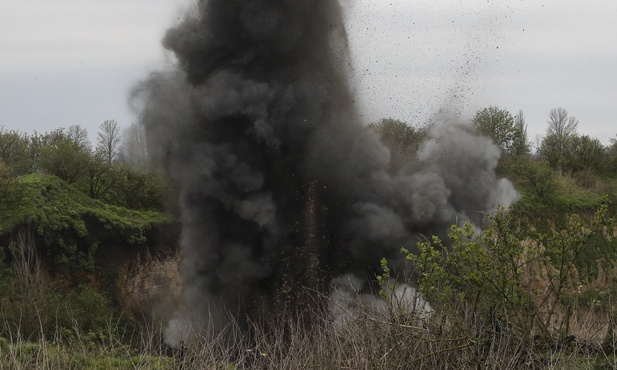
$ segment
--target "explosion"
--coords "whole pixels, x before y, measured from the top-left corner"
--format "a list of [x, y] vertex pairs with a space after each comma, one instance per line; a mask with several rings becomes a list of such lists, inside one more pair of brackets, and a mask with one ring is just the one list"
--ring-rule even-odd
[[178, 189], [183, 229], [180, 243], [183, 256], [183, 301], [167, 333], [167, 341], [173, 345], [184, 339], [189, 328], [222, 328], [233, 316], [240, 317], [255, 311], [271, 313], [287, 300], [303, 305], [301, 286], [327, 293], [331, 280], [350, 275], [355, 281], [369, 281], [378, 270], [380, 258], [399, 259], [400, 246], [413, 248], [419, 235], [445, 231], [454, 221], [478, 221], [480, 212], [492, 211], [498, 204], [510, 205], [517, 195], [509, 181], [497, 178], [494, 171], [500, 156], [499, 148], [488, 138], [475, 136], [468, 126], [440, 116], [434, 121], [411, 166], [394, 174], [387, 171], [390, 155], [375, 133], [361, 123], [348, 83], [349, 55], [340, 4], [336, 1], [314, 0], [200, 0], [194, 12], [164, 34], [163, 46], [175, 53], [178, 61], [175, 70], [154, 73], [135, 90], [135, 96], [141, 103], [140, 122], [145, 129], [153, 159], [165, 170]]

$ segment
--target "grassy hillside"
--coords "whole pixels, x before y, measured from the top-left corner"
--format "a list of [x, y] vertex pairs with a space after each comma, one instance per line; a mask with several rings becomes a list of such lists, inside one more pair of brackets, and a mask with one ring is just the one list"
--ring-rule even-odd
[[68, 339], [88, 335], [97, 340], [109, 327], [110, 321], [125, 328], [135, 328], [131, 313], [125, 310], [122, 294], [122, 286], [118, 283], [122, 266], [130, 266], [138, 254], [173, 253], [179, 229], [171, 217], [160, 212], [129, 209], [112, 205], [93, 199], [57, 177], [38, 174], [31, 174], [14, 179], [0, 206], [0, 336], [19, 336], [25, 340], [39, 337]]

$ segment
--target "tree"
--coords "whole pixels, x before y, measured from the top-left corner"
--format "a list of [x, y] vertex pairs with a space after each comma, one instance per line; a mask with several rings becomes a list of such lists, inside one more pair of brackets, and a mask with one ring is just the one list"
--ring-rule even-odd
[[567, 111], [563, 108], [560, 107], [551, 109], [548, 121], [549, 125], [547, 129], [547, 135], [556, 135], [560, 139], [564, 139], [571, 136], [576, 134], [579, 121], [574, 117], [569, 117]]
[[602, 173], [605, 166], [606, 158], [606, 151], [603, 145], [598, 139], [584, 135], [582, 136], [573, 136], [566, 142], [564, 167], [567, 171], [578, 172], [585, 170], [594, 172], [598, 174]]
[[108, 163], [111, 163], [116, 160], [120, 150], [121, 144], [121, 139], [120, 128], [118, 124], [115, 120], [105, 120], [100, 126], [97, 136], [97, 152], [101, 153]]
[[29, 173], [32, 169], [32, 163], [29, 151], [29, 140], [26, 134], [16, 131], [5, 131], [3, 127], [0, 127], [0, 161], [4, 162], [5, 165], [11, 168], [16, 175], [21, 175]]
[[607, 155], [608, 159], [607, 168], [609, 175], [616, 177], [617, 177], [617, 138], [614, 138], [610, 140], [611, 145], [607, 147]]
[[547, 134], [540, 147], [539, 154], [548, 161], [551, 166], [559, 171], [563, 171], [564, 163], [566, 160], [564, 156], [567, 149], [568, 142], [574, 135], [575, 137], [578, 124], [578, 120], [574, 117], [569, 117], [567, 111], [563, 108], [554, 108], [550, 111], [548, 123]]
[[30, 152], [29, 154], [32, 165], [32, 172], [35, 172], [41, 168], [41, 156], [43, 149], [47, 147], [52, 145], [57, 142], [66, 139], [66, 134], [64, 133], [64, 129], [60, 128], [53, 131], [42, 134], [35, 132], [29, 137], [29, 144]]
[[[18, 186], [17, 179], [12, 168], [7, 165], [0, 159], [0, 205], [5, 207], [5, 209], [9, 209], [19, 203], [19, 198], [21, 197], [22, 189]], [[1, 258], [1, 251], [0, 256]]]
[[77, 145], [74, 141], [65, 136], [64, 138], [56, 137], [51, 144], [41, 149], [40, 156], [40, 166], [50, 174], [57, 176], [63, 180], [70, 184], [79, 180], [87, 172], [90, 162], [90, 152]]
[[551, 168], [561, 171], [563, 170], [563, 162], [565, 161], [564, 154], [565, 143], [555, 134], [552, 134], [545, 137], [540, 144], [538, 151], [539, 156], [547, 162]]
[[159, 177], [154, 173], [141, 170], [134, 167], [130, 164], [124, 163], [115, 163], [107, 166], [110, 173], [106, 174], [107, 178], [99, 178], [99, 185], [108, 186], [101, 198], [108, 203], [123, 207], [134, 209], [144, 209], [161, 211], [164, 209], [165, 195], [170, 193], [169, 183]]
[[555, 190], [556, 184], [553, 170], [543, 161], [538, 161], [531, 159], [523, 159], [525, 160], [516, 161], [512, 166], [512, 173], [514, 178], [508, 177], [509, 179], [514, 180], [524, 188], [530, 190], [535, 197], [544, 198], [552, 196]]
[[99, 199], [103, 197], [107, 194], [117, 181], [117, 177], [115, 174], [115, 165], [108, 162], [107, 161], [100, 152], [94, 152], [91, 156], [86, 173], [88, 195], [93, 199]]
[[142, 125], [135, 123], [123, 131], [121, 148], [119, 156], [121, 162], [127, 162], [140, 169], [147, 169], [149, 164], [149, 157], [146, 134]]
[[518, 111], [520, 112], [514, 117], [514, 128], [516, 131], [512, 143], [511, 154], [516, 156], [525, 155], [529, 155], [531, 150], [530, 144], [527, 140], [527, 127], [522, 109]]
[[87, 130], [79, 125], [71, 125], [68, 129], [66, 134], [68, 139], [74, 142], [78, 146], [86, 150], [90, 150], [91, 144], [88, 138], [88, 134]]
[[561, 139], [555, 134], [551, 134], [544, 139], [540, 148], [540, 154], [548, 163], [552, 167], [559, 170], [574, 173], [584, 171], [590, 171], [598, 174], [602, 174], [607, 164], [606, 159], [607, 151], [599, 140], [585, 135], [581, 136], [573, 134]]
[[504, 153], [511, 154], [522, 154], [522, 152], [528, 152], [526, 140], [526, 130], [524, 126], [524, 117], [517, 125], [513, 116], [507, 110], [492, 106], [481, 110], [477, 111], [472, 121], [478, 133], [492, 138], [500, 147]]

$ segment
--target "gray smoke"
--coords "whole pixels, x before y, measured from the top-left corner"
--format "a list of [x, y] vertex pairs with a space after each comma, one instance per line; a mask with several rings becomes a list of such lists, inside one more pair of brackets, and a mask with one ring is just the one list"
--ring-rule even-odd
[[490, 139], [474, 136], [468, 126], [442, 118], [436, 119], [408, 172], [388, 174], [389, 152], [376, 135], [361, 124], [347, 83], [348, 54], [341, 10], [337, 1], [311, 0], [201, 0], [194, 13], [166, 33], [162, 43], [178, 57], [177, 69], [153, 74], [135, 90], [134, 96], [140, 105], [140, 121], [146, 130], [150, 154], [176, 183], [183, 226], [181, 245], [183, 256], [184, 300], [168, 331], [168, 343], [175, 344], [190, 332], [187, 328], [217, 327], [228, 322], [229, 312], [238, 317], [256, 310], [268, 312], [274, 310], [281, 295], [293, 296], [293, 290], [302, 285], [325, 291], [331, 278], [351, 273], [365, 280], [377, 272], [381, 257], [396, 259], [401, 246], [413, 247], [419, 234], [443, 231], [457, 219], [479, 221], [479, 212], [491, 211], [498, 203], [509, 205], [517, 196], [509, 182], [497, 179], [494, 172], [500, 153]]
[[352, 274], [347, 274], [331, 280], [332, 289], [329, 302], [329, 312], [334, 328], [339, 329], [345, 328], [358, 320], [363, 321], [367, 317], [385, 322], [392, 319], [391, 313], [401, 313], [414, 314], [414, 318], [419, 321], [425, 320], [431, 316], [433, 309], [429, 303], [412, 287], [406, 284], [397, 282], [393, 280], [386, 282], [385, 286], [380, 286], [381, 297], [374, 294], [364, 293], [365, 281]]

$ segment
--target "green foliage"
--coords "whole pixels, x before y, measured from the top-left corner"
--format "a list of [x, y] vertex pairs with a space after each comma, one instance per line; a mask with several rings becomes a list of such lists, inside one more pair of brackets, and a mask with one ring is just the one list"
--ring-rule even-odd
[[84, 175], [76, 184], [77, 188], [89, 195], [93, 199], [98, 199], [108, 204], [134, 209], [162, 211], [164, 207], [163, 200], [170, 189], [163, 180], [153, 173], [137, 169], [126, 163], [114, 162], [110, 163], [99, 151], [92, 154]]
[[79, 145], [67, 138], [63, 137], [56, 140], [49, 146], [42, 148], [40, 154], [40, 167], [48, 173], [56, 176], [70, 184], [74, 183], [80, 179], [87, 171], [90, 160], [90, 153]]
[[[95, 346], [103, 340], [113, 325], [118, 325], [120, 320], [114, 320], [121, 315], [108, 298], [89, 284], [82, 284], [65, 292], [47, 284], [42, 278], [42, 267], [35, 250], [31, 249], [25, 254], [13, 246], [12, 251], [14, 263], [1, 271], [0, 290], [0, 316], [4, 325], [0, 325], [0, 336], [13, 337], [17, 332], [23, 338], [30, 340], [39, 338], [87, 341]], [[34, 248], [32, 244], [26, 248]]]
[[548, 136], [544, 138], [538, 150], [539, 155], [543, 159], [554, 169], [562, 169], [564, 160], [563, 152], [564, 153], [565, 142], [560, 138], [556, 135], [548, 135]]
[[98, 153], [93, 153], [91, 156], [87, 171], [85, 178], [85, 186], [87, 189], [87, 194], [93, 199], [101, 199], [108, 194], [117, 181], [118, 176], [116, 173], [116, 169], [114, 165], [106, 160], [102, 154]]
[[553, 196], [557, 188], [556, 176], [550, 167], [543, 162], [525, 158], [520, 158], [517, 160], [509, 162], [505, 168], [506, 176], [518, 186], [519, 190], [523, 192], [526, 196], [534, 198], [534, 202], [539, 198], [549, 198]]
[[12, 208], [16, 206], [21, 200], [22, 193], [21, 189], [18, 185], [18, 181], [16, 176], [14, 170], [8, 166], [0, 160], [0, 204], [4, 204], [8, 208]]
[[610, 146], [606, 148], [607, 161], [606, 165], [607, 173], [611, 176], [617, 178], [617, 138], [610, 139]]
[[584, 171], [601, 175], [610, 175], [611, 161], [611, 148], [605, 148], [598, 139], [590, 137], [586, 135], [578, 135], [576, 131], [578, 124], [578, 120], [573, 117], [568, 117], [567, 111], [562, 108], [552, 109], [546, 136], [538, 149], [538, 153], [550, 166], [558, 171], [575, 174]]
[[603, 173], [608, 164], [606, 160], [606, 150], [599, 140], [585, 135], [581, 136], [575, 135], [570, 135], [564, 138], [560, 138], [555, 134], [547, 136], [542, 142], [539, 152], [542, 158], [546, 160], [551, 167], [558, 170], [566, 172], [575, 173], [585, 170], [592, 171], [599, 174]]
[[154, 211], [139, 211], [111, 205], [90, 198], [57, 177], [34, 174], [19, 178], [19, 184], [23, 193], [21, 201], [18, 206], [7, 209], [5, 204], [0, 204], [0, 234], [9, 235], [20, 226], [25, 226], [34, 231], [36, 243], [41, 249], [42, 256], [55, 271], [65, 272], [72, 276], [81, 271], [94, 272], [95, 268], [94, 256], [100, 246], [101, 240], [113, 240], [117, 243], [137, 246], [144, 245], [147, 241], [146, 235], [154, 226], [171, 221], [168, 216]]
[[605, 166], [605, 148], [598, 139], [590, 137], [586, 135], [574, 136], [568, 142], [565, 155], [566, 157], [565, 161], [566, 165], [564, 169], [573, 172], [579, 172], [585, 170], [592, 171], [598, 173], [602, 173]]
[[28, 339], [37, 339], [55, 333], [57, 313], [61, 316], [64, 312], [59, 310], [62, 304], [62, 295], [56, 291], [47, 287], [40, 285], [25, 285], [16, 278], [17, 271], [13, 270], [4, 276], [2, 282], [0, 282], [0, 298], [2, 303], [0, 309], [0, 314], [3, 320], [4, 325], [0, 328], [0, 336], [10, 337], [12, 333], [19, 332], [22, 337]]
[[74, 336], [78, 337], [84, 335], [91, 341], [95, 343], [99, 341], [101, 336], [106, 334], [108, 327], [113, 321], [115, 313], [109, 300], [103, 295], [88, 284], [81, 284], [70, 292], [64, 299], [62, 309], [67, 313], [62, 316], [70, 321], [59, 320], [62, 327], [69, 336]]
[[526, 138], [526, 129], [524, 125], [524, 121], [515, 122], [515, 119], [507, 109], [500, 109], [497, 107], [489, 107], [478, 111], [472, 121], [475, 127], [480, 134], [493, 138], [496, 144], [500, 146], [504, 153], [515, 155], [519, 155], [528, 154], [529, 150]]
[[9, 342], [6, 338], [0, 337], [0, 354], [7, 353], [9, 349]]
[[132, 350], [122, 345], [93, 348], [84, 348], [78, 345], [69, 346], [51, 342], [36, 343], [25, 341], [19, 341], [13, 344], [7, 341], [5, 346], [0, 347], [0, 363], [8, 368], [43, 369], [90, 369], [94, 370], [121, 369], [149, 369], [160, 370], [177, 368], [172, 357], [142, 354], [131, 355]]
[[58, 230], [71, 228], [81, 235], [87, 232], [84, 222], [91, 215], [108, 228], [116, 228], [120, 231], [143, 230], [157, 223], [170, 221], [170, 217], [157, 212], [147, 211], [140, 211], [109, 205], [97, 200], [90, 198], [56, 177], [37, 174], [33, 174], [18, 179], [24, 193], [22, 204], [16, 209], [9, 210], [3, 209], [5, 217], [0, 218], [0, 232], [7, 232], [19, 224], [33, 224], [43, 228]]
[[519, 310], [530, 305], [530, 298], [521, 287], [521, 270], [522, 264], [519, 236], [510, 233], [498, 234], [497, 230], [503, 228], [512, 228], [511, 221], [507, 213], [502, 212], [493, 217], [493, 227], [480, 234], [469, 224], [462, 227], [453, 226], [449, 235], [450, 243], [446, 247], [439, 238], [435, 237], [430, 241], [419, 243], [420, 254], [415, 255], [403, 250], [407, 259], [412, 262], [419, 275], [418, 286], [429, 301], [442, 305], [459, 305], [462, 300], [483, 316], [504, 319], [514, 310]]
[[15, 175], [21, 175], [29, 173], [34, 165], [30, 157], [29, 144], [29, 139], [25, 134], [17, 131], [5, 131], [3, 127], [0, 127], [0, 162], [4, 163]]
[[576, 277], [585, 281], [591, 281], [596, 278], [602, 262], [611, 265], [617, 260], [617, 246], [614, 239], [613, 228], [615, 219], [609, 216], [608, 203], [603, 203], [597, 210], [593, 218], [589, 222], [576, 214], [570, 216], [565, 229], [558, 232], [547, 234], [537, 234], [537, 240], [546, 248], [546, 255], [550, 258], [552, 265], [557, 267], [557, 275], [554, 280], [561, 284], [572, 283], [569, 279]]
[[160, 211], [164, 209], [164, 201], [171, 191], [171, 186], [155, 174], [134, 168], [127, 164], [115, 163], [113, 169], [114, 179], [114, 183], [104, 200], [109, 203], [132, 209], [155, 210]]
[[[528, 342], [535, 329], [547, 336], [553, 335], [550, 323], [559, 312], [557, 308], [577, 284], [588, 284], [594, 280], [603, 264], [617, 262], [617, 246], [612, 230], [614, 218], [609, 217], [607, 203], [598, 208], [593, 220], [586, 221], [577, 215], [570, 216], [567, 227], [549, 232], [539, 232], [520, 223], [511, 212], [501, 210], [492, 215], [488, 227], [482, 232], [467, 224], [463, 227], [452, 226], [447, 244], [437, 237], [418, 244], [419, 254], [413, 254], [403, 248], [403, 254], [414, 266], [417, 286], [434, 307], [449, 311], [465, 306], [480, 317], [499, 326], [508, 326]], [[546, 288], [539, 293], [528, 282], [541, 275], [546, 281]], [[565, 335], [566, 329], [558, 335]]]
[[610, 179], [602, 178], [588, 171], [581, 171], [574, 175], [564, 174], [550, 167], [546, 161], [531, 157], [510, 157], [501, 161], [499, 169], [501, 175], [511, 180], [518, 192], [522, 195], [518, 202], [513, 205], [513, 210], [520, 218], [529, 222], [536, 228], [549, 232], [554, 226], [563, 227], [567, 219], [566, 214], [580, 213], [584, 217], [591, 217], [595, 209], [601, 205], [608, 195], [609, 199], [613, 201], [617, 199], [617, 186], [613, 185]]
[[[170, 217], [157, 211], [162, 209], [165, 186], [154, 174], [138, 171], [125, 164], [118, 163], [91, 152], [86, 131], [78, 126], [71, 126], [69, 130], [59, 129], [49, 133], [28, 135], [0, 130], [0, 337], [5, 336], [10, 341], [0, 341], [0, 362], [4, 365], [9, 358], [18, 368], [39, 368], [42, 351], [53, 356], [57, 368], [171, 368], [169, 358], [135, 356], [134, 350], [120, 343], [123, 334], [117, 328], [133, 325], [123, 319], [117, 297], [112, 296], [113, 284], [106, 284], [115, 271], [103, 268], [114, 261], [107, 249], [119, 250], [147, 246], [156, 227], [173, 221]], [[95, 352], [102, 343], [122, 347], [124, 354]], [[51, 340], [69, 347], [40, 347]], [[82, 348], [85, 352], [73, 353], [66, 348]], [[28, 343], [21, 340], [39, 340], [41, 344]], [[12, 342], [16, 337], [20, 342], [16, 347]], [[8, 358], [6, 351], [13, 352]]]
[[388, 299], [388, 292], [382, 288], [390, 285], [388, 283], [391, 277], [392, 272], [388, 265], [388, 262], [386, 258], [382, 258], [380, 261], [380, 265], [382, 270], [382, 274], [376, 276], [379, 286], [382, 287], [379, 293], [382, 298]]

